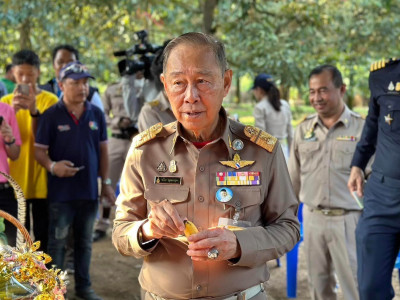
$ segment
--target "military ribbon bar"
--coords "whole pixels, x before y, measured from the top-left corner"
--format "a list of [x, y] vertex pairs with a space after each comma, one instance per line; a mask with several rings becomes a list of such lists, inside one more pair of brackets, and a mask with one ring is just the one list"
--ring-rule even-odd
[[231, 172], [217, 172], [216, 175], [216, 180], [217, 186], [238, 186], [242, 185], [251, 186], [259, 185], [261, 184], [260, 175], [261, 172], [237, 172], [233, 171]]

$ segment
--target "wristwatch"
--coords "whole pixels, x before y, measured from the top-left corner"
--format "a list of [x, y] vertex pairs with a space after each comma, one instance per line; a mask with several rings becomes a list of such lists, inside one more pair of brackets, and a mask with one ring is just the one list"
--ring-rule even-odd
[[110, 178], [107, 178], [102, 180], [102, 184], [107, 185], [111, 185], [112, 182]]

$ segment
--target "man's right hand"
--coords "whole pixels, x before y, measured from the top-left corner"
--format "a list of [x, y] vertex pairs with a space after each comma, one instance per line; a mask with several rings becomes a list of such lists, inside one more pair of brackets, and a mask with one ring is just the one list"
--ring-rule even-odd
[[58, 177], [73, 177], [79, 170], [79, 168], [73, 166], [75, 165], [70, 161], [64, 160], [60, 160], [62, 161], [57, 161], [54, 166], [53, 171], [54, 175]]
[[142, 232], [144, 240], [158, 239], [167, 236], [165, 237], [175, 238], [179, 235], [183, 233], [185, 227], [183, 221], [175, 208], [169, 201], [165, 199], [159, 203], [151, 205], [151, 211], [148, 217], [148, 221], [142, 227]]
[[357, 193], [359, 197], [363, 197], [363, 196], [364, 174], [361, 168], [354, 166], [351, 169], [351, 171], [347, 186], [351, 194], [353, 191], [357, 191]]

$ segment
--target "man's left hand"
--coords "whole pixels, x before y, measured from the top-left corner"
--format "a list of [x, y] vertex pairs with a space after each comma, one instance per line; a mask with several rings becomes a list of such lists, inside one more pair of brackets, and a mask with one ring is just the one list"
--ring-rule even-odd
[[218, 250], [218, 256], [215, 260], [221, 261], [240, 257], [241, 251], [235, 234], [231, 230], [224, 228], [214, 228], [199, 232], [188, 237], [189, 244], [188, 248], [187, 255], [191, 256], [192, 260], [197, 261], [203, 261], [210, 260], [208, 257], [208, 252], [213, 248]]
[[115, 205], [116, 198], [114, 189], [113, 189], [111, 185], [104, 184], [102, 185], [101, 194], [101, 198], [105, 198], [111, 205]]

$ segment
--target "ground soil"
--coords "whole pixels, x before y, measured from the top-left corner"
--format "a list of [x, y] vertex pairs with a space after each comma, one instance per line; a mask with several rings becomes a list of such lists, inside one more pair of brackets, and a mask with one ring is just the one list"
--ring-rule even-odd
[[[94, 290], [105, 300], [140, 300], [140, 289], [138, 281], [138, 276], [141, 266], [141, 261], [131, 257], [124, 257], [117, 252], [111, 243], [111, 239], [108, 235], [108, 237], [93, 244], [92, 260], [91, 267], [91, 277]], [[276, 261], [267, 262], [270, 268], [271, 278], [266, 284], [266, 289], [269, 296], [268, 300], [279, 300], [288, 299], [286, 296], [286, 259], [284, 256], [280, 261], [282, 266], [278, 267]], [[304, 300], [310, 299], [307, 284], [307, 276], [302, 245], [300, 243], [297, 295], [297, 299]], [[394, 299], [400, 300], [399, 275], [398, 270], [394, 270], [392, 282], [397, 295]], [[70, 283], [68, 287], [68, 298], [73, 300], [73, 276], [70, 276]], [[344, 300], [339, 287], [338, 292], [338, 300]]]

